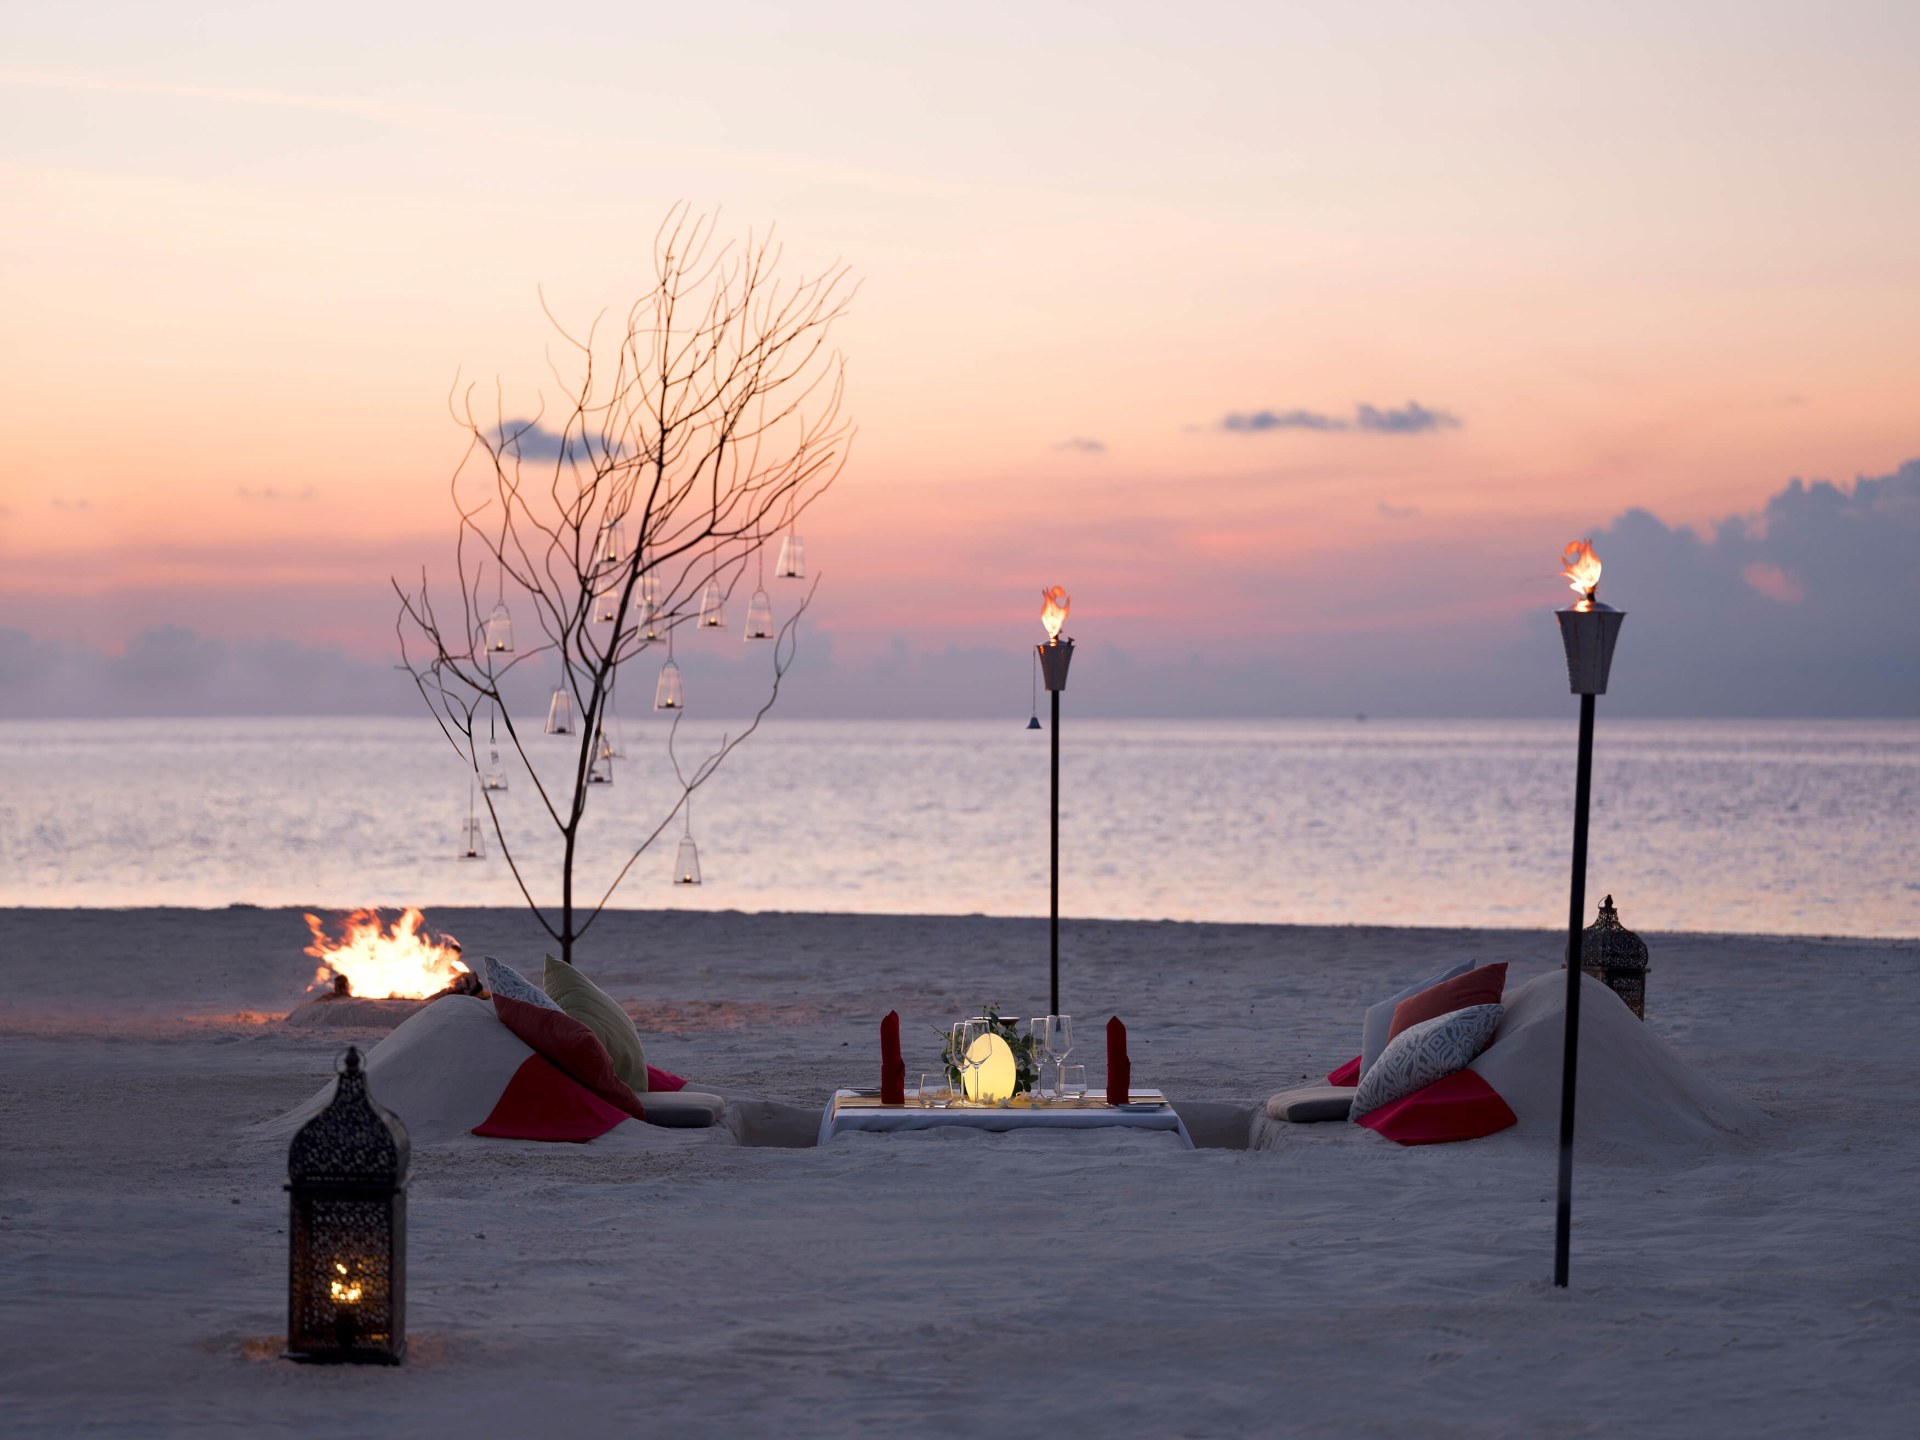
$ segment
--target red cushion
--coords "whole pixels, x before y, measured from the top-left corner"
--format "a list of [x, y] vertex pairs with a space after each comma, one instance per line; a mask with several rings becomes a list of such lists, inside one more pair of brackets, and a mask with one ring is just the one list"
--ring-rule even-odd
[[1479, 1005], [1500, 1003], [1503, 993], [1508, 964], [1502, 963], [1480, 967], [1434, 985], [1403, 1001], [1395, 1007], [1388, 1036], [1389, 1041], [1414, 1025], [1445, 1014]]
[[1358, 1118], [1358, 1123], [1404, 1145], [1440, 1143], [1478, 1138], [1498, 1132], [1516, 1123], [1516, 1115], [1494, 1089], [1476, 1072], [1466, 1068]]
[[634, 1118], [644, 1119], [644, 1110], [637, 1094], [618, 1077], [607, 1049], [589, 1027], [560, 1010], [543, 1007], [495, 992], [491, 998], [498, 1017], [516, 1036], [602, 1100]]
[[672, 1092], [683, 1089], [687, 1082], [684, 1078], [658, 1069], [650, 1064], [646, 1068], [648, 1079], [649, 1091]]
[[1340, 1087], [1352, 1087], [1358, 1084], [1362, 1057], [1357, 1056], [1328, 1074], [1326, 1080], [1329, 1085]]
[[481, 1136], [555, 1142], [586, 1142], [603, 1135], [628, 1117], [580, 1085], [539, 1054], [529, 1055], [516, 1071], [485, 1121], [471, 1132]]

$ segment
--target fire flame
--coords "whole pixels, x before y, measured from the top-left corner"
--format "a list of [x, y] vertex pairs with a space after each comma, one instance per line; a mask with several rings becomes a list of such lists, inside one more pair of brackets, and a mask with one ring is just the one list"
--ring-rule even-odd
[[[350, 1280], [332, 1279], [330, 1290], [330, 1297], [335, 1303], [349, 1305], [358, 1304], [362, 1297], [362, 1287], [358, 1281]], [[340, 1276], [348, 1276], [347, 1266], [339, 1262], [335, 1262], [335, 1268]]]
[[1563, 574], [1569, 581], [1571, 589], [1582, 598], [1572, 607], [1577, 611], [1590, 611], [1593, 607], [1594, 596], [1603, 567], [1588, 539], [1569, 543], [1562, 554]]
[[1059, 633], [1067, 617], [1071, 601], [1064, 587], [1055, 586], [1050, 588], [1043, 588], [1043, 608], [1041, 620], [1048, 633], [1050, 643], [1057, 641]]
[[424, 917], [418, 908], [407, 907], [388, 932], [375, 908], [357, 910], [345, 919], [342, 939], [330, 941], [320, 917], [310, 913], [304, 915], [315, 941], [303, 951], [321, 962], [309, 990], [329, 988], [338, 976], [345, 976], [352, 994], [370, 998], [418, 998], [438, 993], [469, 969], [460, 959], [459, 944], [449, 935], [443, 944], [420, 932]]

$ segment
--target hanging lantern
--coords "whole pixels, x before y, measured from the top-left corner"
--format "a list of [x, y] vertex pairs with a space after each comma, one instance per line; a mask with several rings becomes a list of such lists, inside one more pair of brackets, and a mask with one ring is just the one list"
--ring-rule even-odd
[[485, 625], [485, 647], [489, 653], [512, 653], [514, 649], [512, 622], [508, 608], [503, 601], [495, 605]]
[[596, 623], [608, 623], [619, 619], [620, 603], [620, 586], [617, 580], [609, 583], [596, 594], [593, 618]]
[[616, 520], [604, 529], [598, 557], [602, 564], [618, 564], [626, 557], [624, 522]]
[[717, 579], [709, 582], [703, 595], [699, 622], [702, 628], [724, 628], [726, 622], [724, 613], [725, 597]]
[[1640, 938], [1621, 924], [1609, 893], [1599, 908], [1596, 920], [1581, 933], [1581, 967], [1583, 972], [1604, 982], [1643, 1021], [1646, 973], [1650, 967], [1648, 948]]
[[655, 710], [683, 709], [681, 673], [676, 663], [670, 656], [663, 666], [657, 682], [654, 706]]
[[776, 567], [776, 577], [781, 578], [804, 579], [805, 566], [804, 541], [797, 533], [790, 532], [783, 539]]
[[602, 719], [595, 751], [600, 757], [609, 760], [626, 758], [618, 716], [609, 711]]
[[747, 641], [772, 639], [774, 635], [772, 609], [767, 592], [761, 589], [755, 591], [749, 603], [745, 629], [743, 638]]
[[602, 742], [596, 741], [593, 754], [590, 760], [586, 778], [588, 784], [609, 785], [613, 783], [613, 767], [611, 758], [604, 753], [604, 746]]
[[464, 861], [484, 860], [486, 856], [485, 833], [484, 823], [478, 815], [471, 812], [463, 821], [460, 859]]
[[481, 776], [481, 788], [486, 791], [505, 792], [509, 788], [499, 749], [490, 747], [488, 753], [488, 760]]
[[674, 884], [679, 885], [697, 885], [702, 884], [697, 846], [689, 831], [679, 843], [674, 873]]
[[290, 1263], [287, 1356], [300, 1361], [400, 1364], [404, 1358], [405, 1204], [411, 1146], [403, 1123], [370, 1097], [358, 1049], [347, 1049], [330, 1104], [295, 1134], [288, 1157]]
[[549, 711], [545, 726], [545, 734], [567, 736], [574, 734], [574, 715], [572, 697], [565, 687], [557, 687], [550, 700]]

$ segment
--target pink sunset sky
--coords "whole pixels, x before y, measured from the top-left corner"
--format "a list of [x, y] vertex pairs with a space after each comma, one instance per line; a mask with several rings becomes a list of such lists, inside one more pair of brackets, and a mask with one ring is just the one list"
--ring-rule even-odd
[[7, 713], [151, 712], [139, 678], [96, 679], [132, 653], [216, 655], [230, 668], [271, 646], [342, 692], [374, 683], [394, 654], [389, 576], [443, 566], [451, 531], [446, 482], [465, 446], [444, 405], [455, 374], [502, 384], [510, 414], [537, 410], [550, 334], [537, 289], [563, 319], [622, 309], [645, 287], [652, 231], [674, 201], [720, 212], [723, 231], [777, 224], [794, 272], [846, 261], [862, 286], [837, 339], [847, 358], [853, 460], [806, 530], [822, 583], [795, 713], [1021, 709], [1042, 584], [1069, 588], [1093, 706], [1118, 714], [1394, 712], [1459, 713], [1525, 711], [1565, 699], [1544, 615], [1565, 596], [1554, 562], [1565, 540], [1595, 533], [1609, 571], [1602, 593], [1634, 614], [1619, 671], [1653, 713], [1916, 713], [1920, 449], [1920, 10], [1887, 5], [964, 5], [419, 7], [14, 6], [0, 22], [0, 249], [8, 311], [0, 367], [9, 431], [0, 490], [0, 648], [16, 662]]

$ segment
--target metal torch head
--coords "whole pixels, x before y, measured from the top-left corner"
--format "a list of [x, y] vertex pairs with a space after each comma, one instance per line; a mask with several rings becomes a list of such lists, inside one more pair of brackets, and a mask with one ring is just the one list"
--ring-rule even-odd
[[1068, 672], [1073, 653], [1074, 643], [1071, 639], [1058, 639], [1036, 647], [1039, 656], [1045, 688], [1050, 692], [1063, 692], [1066, 686]]
[[1605, 694], [1618, 633], [1626, 613], [1596, 601], [1587, 609], [1565, 609], [1556, 611], [1565, 650], [1572, 694]]

